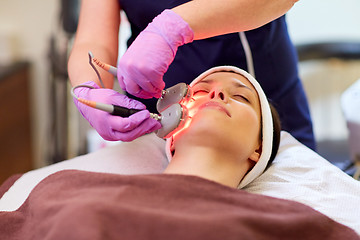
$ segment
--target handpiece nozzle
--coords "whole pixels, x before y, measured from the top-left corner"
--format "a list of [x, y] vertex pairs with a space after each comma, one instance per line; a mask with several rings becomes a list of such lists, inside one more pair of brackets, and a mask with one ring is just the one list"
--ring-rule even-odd
[[156, 108], [157, 108], [158, 112], [161, 112], [172, 105], [178, 103], [184, 105], [192, 98], [192, 92], [190, 88], [187, 84], [183, 83], [179, 83], [175, 85], [162, 91], [162, 95], [161, 96], [158, 100]]
[[161, 122], [162, 128], [156, 131], [156, 135], [161, 138], [167, 138], [171, 136], [176, 130], [182, 127], [187, 119], [188, 115], [188, 113], [187, 108], [177, 103], [178, 104], [174, 104], [166, 109], [162, 112], [161, 113]]
[[[113, 105], [114, 107], [113, 112], [112, 110], [111, 114], [114, 115], [122, 117], [128, 117], [140, 111], [142, 111], [142, 109], [131, 109], [115, 105]], [[154, 113], [150, 113], [150, 117], [158, 121], [162, 119], [162, 117], [158, 114]]]

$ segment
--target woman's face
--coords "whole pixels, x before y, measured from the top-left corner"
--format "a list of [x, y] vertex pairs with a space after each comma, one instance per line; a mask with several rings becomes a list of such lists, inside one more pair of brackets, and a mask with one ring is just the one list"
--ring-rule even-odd
[[188, 144], [205, 146], [219, 148], [224, 151], [234, 151], [238, 158], [240, 153], [242, 154], [250, 156], [253, 151], [260, 148], [261, 139], [260, 138], [261, 123], [260, 104], [258, 96], [256, 91], [252, 85], [246, 78], [239, 74], [230, 72], [217, 72], [209, 75], [192, 86], [193, 94], [193, 99], [187, 104], [190, 119], [187, 127], [182, 131], [174, 136], [174, 146], [176, 150], [177, 142], [187, 141]]

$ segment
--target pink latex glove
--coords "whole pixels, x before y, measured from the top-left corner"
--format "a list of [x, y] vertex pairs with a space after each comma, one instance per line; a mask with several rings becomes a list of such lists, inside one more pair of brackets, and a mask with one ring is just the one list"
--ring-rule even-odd
[[193, 41], [194, 33], [187, 23], [177, 14], [171, 10], [165, 10], [159, 15], [142, 31], [122, 57], [119, 62], [118, 66], [117, 75], [119, 83], [122, 89], [135, 96], [142, 98], [150, 98], [154, 97], [159, 98], [161, 95], [161, 91], [165, 86], [163, 76], [174, 59], [179, 46]]
[[123, 118], [118, 116], [115, 116], [101, 110], [95, 109], [79, 102], [74, 97], [74, 102], [78, 109], [85, 119], [87, 119], [91, 126], [106, 140], [115, 141], [119, 140], [124, 141], [131, 141], [147, 133], [149, 133], [161, 128], [160, 122], [150, 117], [150, 113], [146, 109], [145, 105], [139, 102], [117, 92], [111, 89], [98, 88], [100, 87], [93, 82], [87, 82], [83, 84], [94, 87], [96, 89], [92, 89], [84, 87], [76, 88], [74, 91], [75, 95], [84, 99], [108, 104], [112, 104], [128, 108], [139, 109], [143, 109], [145, 110], [134, 114], [127, 118]]

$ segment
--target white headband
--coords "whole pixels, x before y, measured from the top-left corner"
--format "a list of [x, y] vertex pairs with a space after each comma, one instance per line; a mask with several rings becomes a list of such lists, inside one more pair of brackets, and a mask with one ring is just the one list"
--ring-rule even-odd
[[[261, 110], [262, 120], [262, 150], [261, 155], [258, 161], [252, 169], [247, 173], [239, 184], [238, 188], [243, 188], [263, 173], [271, 156], [273, 140], [273, 124], [271, 112], [269, 104], [267, 99], [260, 85], [250, 74], [243, 70], [233, 66], [217, 66], [219, 67], [214, 67], [206, 71], [201, 74], [191, 82], [190, 86], [192, 86], [207, 76], [213, 73], [218, 72], [234, 72], [246, 77], [253, 86], [257, 92], [259, 97]], [[169, 161], [171, 160], [172, 156], [170, 149], [171, 145], [171, 138], [167, 140], [166, 149], [166, 153]]]

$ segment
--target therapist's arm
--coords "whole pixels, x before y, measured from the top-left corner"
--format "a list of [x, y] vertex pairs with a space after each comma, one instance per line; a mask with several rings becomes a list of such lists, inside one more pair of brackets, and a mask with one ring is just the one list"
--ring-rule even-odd
[[297, 1], [295, 0], [194, 0], [171, 9], [181, 16], [190, 26], [194, 32], [194, 39], [197, 40], [229, 33], [236, 32], [245, 31], [257, 28], [285, 14]]
[[[68, 63], [68, 71], [71, 84], [74, 86], [81, 84], [88, 81], [93, 81], [99, 86], [101, 86], [94, 71], [89, 64], [88, 50], [92, 52], [96, 58], [112, 65], [116, 65], [118, 50], [118, 35], [120, 20], [120, 8], [118, 0], [108, 0], [104, 1], [94, 0], [83, 0], [81, 3], [81, 8], [78, 26], [73, 46]], [[104, 70], [98, 68], [103, 81], [107, 88], [113, 88], [113, 77], [111, 74], [103, 72]]]

